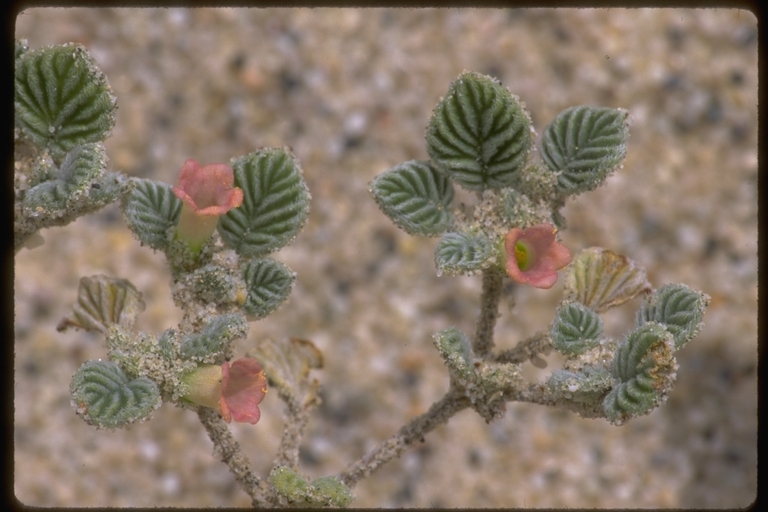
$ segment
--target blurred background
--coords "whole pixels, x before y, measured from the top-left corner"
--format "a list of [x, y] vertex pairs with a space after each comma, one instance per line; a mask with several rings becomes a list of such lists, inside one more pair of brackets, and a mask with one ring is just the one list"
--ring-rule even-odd
[[[187, 157], [204, 163], [225, 162], [265, 146], [290, 146], [299, 159], [312, 194], [309, 222], [293, 244], [273, 255], [299, 274], [290, 300], [268, 318], [251, 324], [250, 336], [237, 344], [242, 355], [264, 337], [296, 336], [312, 340], [324, 353], [322, 404], [311, 417], [301, 452], [302, 470], [311, 478], [338, 472], [442, 396], [449, 382], [430, 335], [451, 325], [473, 333], [480, 292], [480, 278], [436, 276], [432, 257], [436, 239], [410, 237], [392, 225], [367, 193], [371, 179], [404, 160], [427, 158], [423, 135], [430, 113], [453, 79], [465, 68], [494, 76], [524, 101], [539, 135], [560, 110], [580, 104], [628, 109], [632, 119], [626, 164], [599, 189], [572, 199], [563, 211], [570, 227], [560, 233], [572, 252], [595, 244], [627, 255], [646, 268], [653, 286], [681, 281], [712, 296], [701, 335], [678, 353], [678, 384], [663, 407], [622, 427], [535, 405], [510, 403], [505, 417], [489, 425], [467, 409], [356, 487], [356, 507], [637, 507], [744, 508], [756, 498], [757, 428], [757, 21], [744, 10], [509, 9], [44, 9], [22, 11], [16, 22], [16, 38], [27, 38], [30, 48], [73, 41], [86, 46], [106, 74], [118, 100], [117, 126], [106, 144], [112, 170], [172, 183]], [[147, 306], [138, 328], [154, 334], [178, 323], [182, 313], [172, 304], [164, 259], [133, 239], [115, 205], [65, 227], [44, 231], [45, 246], [19, 252], [15, 269], [15, 494], [22, 503], [35, 506], [240, 507], [251, 503], [222, 463], [212, 456], [212, 446], [195, 414], [164, 404], [151, 421], [113, 432], [95, 430], [75, 415], [68, 390], [71, 376], [84, 361], [106, 356], [102, 337], [88, 332], [57, 333], [54, 327], [75, 301], [80, 276], [98, 274], [129, 278], [143, 294]], [[495, 342], [503, 349], [548, 326], [562, 290], [560, 282], [550, 290], [517, 288], [502, 304]], [[262, 419], [257, 426], [233, 424], [232, 430], [260, 476], [267, 476], [282, 430], [282, 404], [274, 392], [262, 404]], [[632, 324], [638, 300], [607, 313], [606, 331], [620, 338]], [[543, 379], [561, 362], [552, 354], [544, 371], [525, 365], [529, 379]]]

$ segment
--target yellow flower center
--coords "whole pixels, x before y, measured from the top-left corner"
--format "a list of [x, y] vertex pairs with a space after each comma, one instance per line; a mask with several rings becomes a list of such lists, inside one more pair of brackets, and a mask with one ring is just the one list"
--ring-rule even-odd
[[521, 271], [525, 271], [528, 267], [530, 262], [530, 255], [529, 248], [523, 241], [518, 241], [515, 245], [515, 258]]

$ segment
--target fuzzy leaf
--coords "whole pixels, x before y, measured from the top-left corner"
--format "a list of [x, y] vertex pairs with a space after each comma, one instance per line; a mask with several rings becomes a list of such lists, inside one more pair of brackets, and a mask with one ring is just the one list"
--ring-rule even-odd
[[472, 72], [463, 72], [451, 85], [446, 95], [437, 105], [429, 122], [426, 133], [427, 147], [430, 156], [440, 169], [466, 189], [476, 190], [504, 188], [514, 184], [521, 170], [525, 166], [532, 143], [531, 121], [518, 99], [493, 78]]
[[297, 160], [287, 149], [262, 149], [235, 160], [232, 165], [235, 176], [235, 185], [244, 191], [243, 205], [231, 210], [219, 219], [218, 230], [225, 243], [234, 248], [239, 255], [246, 257], [262, 256], [278, 249], [290, 242], [301, 229], [308, 213], [310, 196]]
[[372, 183], [370, 191], [382, 211], [397, 225], [412, 235], [436, 236], [449, 229], [453, 221], [453, 216], [450, 210], [454, 196], [454, 190], [450, 180], [432, 167], [428, 161], [409, 161], [394, 167], [376, 177]]
[[620, 381], [605, 398], [603, 403], [608, 419], [616, 425], [632, 417], [647, 414], [664, 401], [675, 380], [677, 365], [673, 355], [674, 345], [674, 336], [660, 324], [651, 322], [636, 328], [618, 346], [614, 356], [612, 372], [613, 376]]
[[548, 387], [558, 398], [562, 397], [570, 401], [578, 403], [599, 403], [599, 399], [612, 388], [612, 378], [610, 372], [602, 366], [587, 366], [578, 371], [573, 371], [562, 369], [554, 371], [547, 382]]
[[583, 353], [598, 344], [603, 333], [603, 321], [594, 311], [577, 302], [566, 302], [560, 306], [557, 311], [550, 330], [550, 335], [554, 348], [563, 354], [571, 356]]
[[644, 301], [636, 317], [637, 324], [641, 325], [647, 322], [656, 322], [662, 324], [674, 337], [675, 348], [679, 349], [694, 337], [701, 329], [703, 325], [702, 321], [704, 310], [709, 303], [709, 296], [701, 292], [696, 291], [682, 284], [668, 284], [655, 291], [650, 298]]
[[99, 360], [87, 362], [80, 367], [73, 377], [70, 389], [79, 413], [87, 423], [103, 428], [123, 427], [133, 422], [147, 418], [160, 404], [160, 394], [157, 385], [151, 380], [145, 377], [139, 377], [130, 381], [118, 365], [112, 362]]
[[188, 335], [182, 339], [180, 350], [182, 358], [199, 362], [213, 362], [216, 357], [224, 353], [232, 341], [246, 337], [248, 332], [248, 324], [240, 314], [231, 314], [214, 317], [206, 324], [201, 332]]
[[626, 154], [628, 131], [626, 111], [618, 109], [578, 106], [567, 109], [559, 114], [546, 129], [543, 135], [541, 156], [548, 167], [558, 175], [557, 188], [562, 194], [573, 194], [595, 189], [622, 162]]
[[450, 274], [468, 273], [480, 269], [492, 254], [492, 243], [481, 233], [450, 232], [444, 234], [440, 239], [435, 250], [435, 263], [438, 273], [446, 272]]
[[110, 325], [119, 325], [127, 329], [132, 329], [140, 312], [144, 310], [145, 306], [141, 294], [129, 280], [113, 278], [103, 275], [81, 278], [78, 291], [78, 302], [74, 305], [72, 314], [62, 319], [56, 329], [62, 331], [70, 327], [74, 327], [106, 333]]
[[289, 296], [295, 277], [294, 273], [284, 264], [269, 258], [257, 258], [249, 261], [243, 266], [242, 275], [246, 284], [247, 294], [243, 309], [251, 321], [265, 317], [277, 308]]
[[108, 160], [102, 142], [74, 147], [65, 157], [58, 171], [51, 169], [50, 174], [52, 179], [42, 182], [27, 190], [23, 200], [24, 207], [33, 217], [42, 214], [48, 217], [60, 217], [66, 214], [66, 209], [80, 207], [88, 201], [92, 186], [103, 174]]
[[281, 466], [273, 469], [269, 476], [270, 481], [279, 494], [285, 498], [290, 506], [314, 508], [326, 507], [345, 508], [355, 499], [354, 493], [335, 476], [326, 476], [318, 478], [309, 483], [304, 478], [289, 467]]
[[463, 332], [454, 327], [449, 327], [433, 335], [433, 341], [445, 363], [449, 369], [466, 378], [470, 376], [472, 372], [472, 355], [470, 341]]
[[645, 270], [625, 256], [606, 249], [592, 247], [581, 251], [576, 255], [566, 270], [564, 295], [566, 299], [578, 301], [596, 312], [601, 312], [625, 302], [642, 293], [649, 293], [652, 288], [646, 277]]
[[182, 203], [175, 195], [169, 185], [146, 179], [134, 179], [135, 187], [123, 200], [123, 210], [129, 227], [141, 242], [157, 250], [163, 250], [169, 246], [169, 230], [178, 224]]
[[23, 52], [16, 60], [15, 74], [15, 117], [17, 126], [38, 146], [49, 148], [54, 156], [61, 157], [78, 145], [102, 141], [109, 136], [115, 121], [116, 100], [104, 75], [85, 48], [74, 43], [60, 46], [53, 46]]
[[277, 389], [280, 396], [287, 402], [293, 403], [302, 407], [307, 407], [319, 404], [319, 382], [315, 379], [309, 379], [310, 370], [323, 368], [323, 356], [320, 351], [311, 341], [297, 338], [284, 338], [279, 340], [265, 339], [258, 344], [252, 354], [262, 365], [269, 381], [269, 385]]

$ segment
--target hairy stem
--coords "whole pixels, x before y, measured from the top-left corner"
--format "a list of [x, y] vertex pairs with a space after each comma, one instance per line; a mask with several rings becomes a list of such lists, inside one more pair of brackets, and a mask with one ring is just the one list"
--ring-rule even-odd
[[227, 465], [239, 485], [251, 498], [253, 507], [263, 507], [269, 505], [266, 497], [269, 493], [269, 489], [266, 483], [254, 475], [249, 462], [242, 452], [238, 442], [234, 438], [228, 428], [226, 423], [217, 412], [210, 408], [200, 407], [198, 411], [198, 416], [214, 445], [214, 450], [221, 456], [221, 460]]
[[346, 485], [351, 488], [360, 480], [367, 477], [385, 463], [397, 457], [405, 450], [416, 441], [423, 441], [424, 436], [438, 426], [446, 422], [455, 414], [470, 405], [469, 400], [453, 390], [449, 390], [443, 398], [433, 404], [427, 412], [413, 419], [390, 438], [380, 443], [364, 456], [338, 475], [339, 479]]
[[496, 321], [498, 317], [498, 309], [503, 287], [503, 275], [497, 271], [493, 270], [484, 270], [482, 280], [481, 311], [477, 322], [475, 336], [472, 342], [472, 347], [475, 355], [482, 358], [488, 355], [493, 348], [493, 333]]
[[288, 467], [298, 472], [299, 458], [299, 448], [308, 419], [308, 409], [302, 407], [296, 400], [286, 399], [287, 410], [284, 419], [284, 428], [279, 448], [272, 467]]
[[494, 361], [498, 363], [516, 363], [518, 364], [530, 361], [534, 361], [538, 354], [548, 355], [552, 349], [551, 340], [547, 332], [541, 331], [528, 338], [517, 343], [515, 347], [511, 349], [503, 351], [494, 357]]

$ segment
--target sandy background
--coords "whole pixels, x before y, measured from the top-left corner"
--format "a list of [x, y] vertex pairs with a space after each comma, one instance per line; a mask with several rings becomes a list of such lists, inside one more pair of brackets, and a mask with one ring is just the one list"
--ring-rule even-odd
[[[300, 159], [313, 197], [309, 222], [294, 244], [275, 255], [299, 274], [291, 300], [269, 318], [252, 324], [250, 336], [238, 345], [242, 354], [263, 336], [297, 336], [313, 340], [325, 353], [323, 404], [310, 421], [302, 452], [302, 469], [311, 477], [337, 472], [443, 395], [448, 378], [429, 336], [451, 324], [472, 333], [480, 287], [479, 279], [436, 277], [432, 261], [436, 239], [411, 238], [390, 223], [367, 194], [367, 185], [376, 175], [404, 160], [427, 157], [422, 135], [433, 106], [463, 68], [494, 75], [525, 101], [539, 134], [560, 110], [578, 103], [627, 108], [633, 117], [626, 166], [600, 189], [571, 201], [564, 211], [570, 227], [561, 236], [573, 251], [596, 244], [627, 254], [647, 268], [653, 285], [682, 281], [713, 296], [702, 335], [679, 353], [678, 385], [664, 407], [621, 428], [536, 405], [510, 404], [506, 417], [488, 426], [473, 411], [463, 411], [413, 449], [357, 486], [355, 507], [739, 507], [748, 505], [756, 494], [757, 232], [757, 23], [749, 11], [713, 10], [142, 9], [34, 9], [17, 18], [17, 37], [28, 38], [31, 47], [73, 41], [86, 45], [109, 78], [119, 103], [117, 126], [106, 147], [114, 170], [173, 183], [184, 159], [223, 162], [263, 146], [290, 146]], [[212, 446], [195, 415], [165, 404], [149, 422], [116, 432], [97, 431], [75, 416], [68, 390], [71, 375], [85, 361], [106, 355], [99, 335], [55, 332], [55, 325], [75, 300], [79, 277], [99, 273], [128, 278], [143, 292], [147, 308], [138, 326], [153, 334], [175, 325], [182, 315], [171, 302], [163, 258], [133, 240], [115, 206], [65, 227], [47, 230], [45, 246], [18, 254], [15, 282], [15, 493], [23, 504], [42, 506], [247, 506], [249, 502], [224, 465], [211, 457]], [[505, 302], [497, 329], [497, 345], [504, 348], [548, 325], [562, 286], [550, 290], [520, 289], [514, 310]], [[256, 426], [236, 425], [232, 428], [260, 475], [266, 475], [280, 437], [282, 403], [271, 393], [262, 404], [262, 421]], [[618, 337], [631, 324], [636, 301], [608, 314], [607, 329]], [[549, 371], [529, 370], [530, 378], [544, 378]]]

